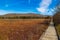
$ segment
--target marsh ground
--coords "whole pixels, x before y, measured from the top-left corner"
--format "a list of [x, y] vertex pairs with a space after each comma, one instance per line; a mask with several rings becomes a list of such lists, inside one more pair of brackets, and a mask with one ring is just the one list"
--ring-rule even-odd
[[48, 28], [50, 20], [51, 19], [0, 19], [0, 40], [38, 40], [43, 33], [44, 32], [46, 32], [44, 31]]

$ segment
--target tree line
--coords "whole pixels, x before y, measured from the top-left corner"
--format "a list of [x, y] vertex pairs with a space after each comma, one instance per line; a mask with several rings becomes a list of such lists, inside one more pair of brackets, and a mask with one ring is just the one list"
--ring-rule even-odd
[[12, 16], [14, 17], [8, 16], [9, 17], [0, 16], [0, 19], [36, 19], [45, 18], [46, 19], [51, 18], [49, 16], [45, 17], [33, 16]]

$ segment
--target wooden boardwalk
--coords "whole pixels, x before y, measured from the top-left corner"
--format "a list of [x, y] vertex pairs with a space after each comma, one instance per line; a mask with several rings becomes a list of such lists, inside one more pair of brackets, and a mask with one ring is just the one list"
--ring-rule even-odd
[[44, 34], [43, 32], [43, 34], [40, 38], [39, 40], [58, 40], [57, 34], [54, 26], [52, 21], [51, 21], [49, 26], [47, 30], [46, 30]]

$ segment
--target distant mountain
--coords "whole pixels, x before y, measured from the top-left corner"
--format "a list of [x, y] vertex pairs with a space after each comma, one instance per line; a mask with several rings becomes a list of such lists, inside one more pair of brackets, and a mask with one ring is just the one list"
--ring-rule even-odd
[[20, 14], [16, 13], [7, 13], [9, 14], [2, 15], [1, 14], [0, 19], [38, 19], [42, 18], [43, 19], [47, 19], [51, 17], [49, 16], [39, 14], [29, 13], [25, 14], [21, 13]]
[[32, 13], [26, 13], [28, 14], [19, 13], [21, 14], [17, 13], [9, 13], [1, 16], [34, 16], [43, 17], [47, 17], [44, 15]]

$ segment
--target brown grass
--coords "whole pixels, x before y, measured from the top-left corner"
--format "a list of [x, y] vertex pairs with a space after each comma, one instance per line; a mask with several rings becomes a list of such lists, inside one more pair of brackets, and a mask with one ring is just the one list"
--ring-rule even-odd
[[0, 40], [38, 40], [42, 34], [47, 28], [50, 21], [49, 19], [17, 19], [19, 20], [15, 19], [0, 19]]

